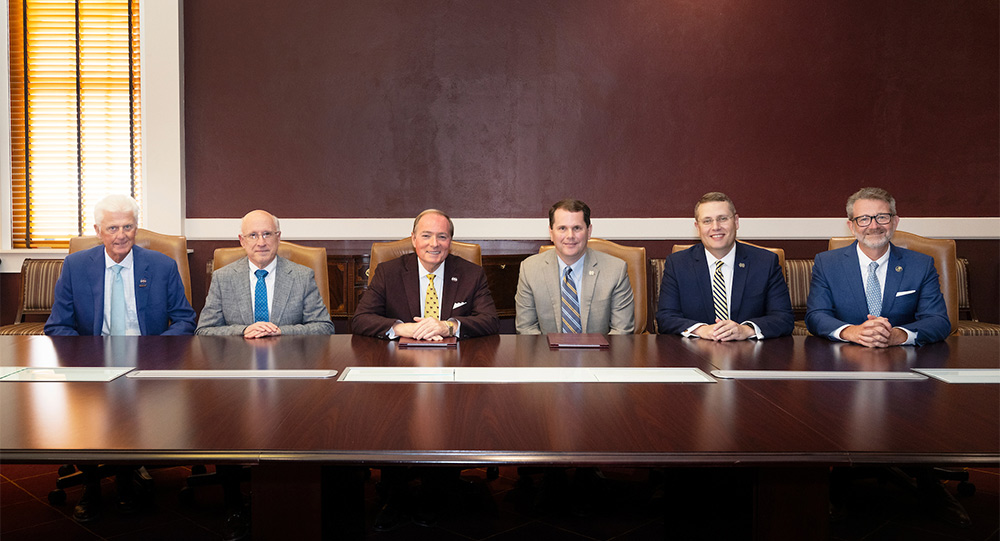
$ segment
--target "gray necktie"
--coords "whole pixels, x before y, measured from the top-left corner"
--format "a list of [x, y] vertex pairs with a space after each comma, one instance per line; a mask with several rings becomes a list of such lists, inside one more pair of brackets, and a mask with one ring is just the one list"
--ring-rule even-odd
[[881, 286], [876, 273], [879, 263], [872, 261], [868, 267], [868, 272], [866, 280], [866, 294], [869, 313], [875, 317], [879, 317], [881, 312], [882, 299]]
[[126, 334], [126, 308], [123, 279], [120, 273], [124, 267], [116, 264], [112, 268], [114, 274], [112, 282], [111, 295], [111, 317], [110, 334], [120, 336]]

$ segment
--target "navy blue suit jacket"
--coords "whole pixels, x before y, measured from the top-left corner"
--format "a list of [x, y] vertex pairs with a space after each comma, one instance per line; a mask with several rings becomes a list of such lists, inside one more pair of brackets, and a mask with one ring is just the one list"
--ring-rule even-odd
[[[898, 326], [917, 333], [916, 346], [939, 341], [947, 337], [951, 330], [946, 304], [941, 293], [938, 276], [932, 257], [890, 244], [890, 253], [884, 289], [881, 316], [886, 317], [892, 326]], [[866, 321], [869, 313], [855, 240], [850, 246], [821, 253], [816, 256], [812, 274], [805, 321], [810, 332], [815, 335], [826, 337], [843, 325], [857, 325]]]
[[[767, 250], [737, 242], [733, 273], [730, 313], [730, 319], [738, 323], [751, 321], [759, 327], [764, 338], [790, 335], [794, 327], [794, 319], [788, 290], [777, 255]], [[703, 243], [697, 243], [693, 247], [673, 254], [666, 259], [656, 316], [659, 332], [666, 334], [679, 334], [696, 323], [714, 324], [715, 320], [711, 281]]]
[[[171, 258], [159, 252], [133, 246], [133, 256], [136, 306], [141, 335], [191, 335], [195, 328], [196, 314], [187, 300], [176, 262]], [[55, 290], [54, 306], [44, 328], [45, 335], [101, 335], [104, 317], [105, 247], [102, 245], [71, 254], [66, 257]]]

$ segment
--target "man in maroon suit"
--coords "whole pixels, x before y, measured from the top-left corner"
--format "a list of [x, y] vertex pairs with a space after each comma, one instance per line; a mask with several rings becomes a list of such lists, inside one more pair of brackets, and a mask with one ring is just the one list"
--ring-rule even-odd
[[[368, 290], [363, 295], [352, 321], [352, 333], [392, 340], [401, 337], [429, 340], [441, 340], [447, 337], [468, 338], [499, 333], [499, 320], [483, 269], [479, 266], [448, 253], [455, 228], [449, 217], [439, 210], [429, 209], [419, 214], [415, 219], [411, 237], [415, 252], [378, 265]], [[419, 468], [383, 467], [381, 471], [380, 493], [384, 502], [375, 519], [374, 529], [378, 531], [391, 530], [413, 520], [422, 526], [434, 524], [448, 488], [457, 482], [459, 470], [455, 468]], [[421, 480], [421, 498], [408, 496], [408, 481], [418, 476]], [[419, 501], [416, 510], [404, 509], [406, 502]]]
[[428, 340], [438, 340], [451, 336], [466, 338], [499, 333], [499, 321], [483, 268], [448, 252], [455, 228], [450, 218], [439, 210], [430, 209], [422, 212], [415, 219], [411, 237], [415, 252], [378, 265], [369, 288], [362, 297], [352, 321], [352, 333], [388, 339], [403, 337]]

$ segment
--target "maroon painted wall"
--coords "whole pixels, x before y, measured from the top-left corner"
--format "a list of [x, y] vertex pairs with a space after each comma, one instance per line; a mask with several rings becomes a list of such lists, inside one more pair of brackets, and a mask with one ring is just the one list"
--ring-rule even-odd
[[425, 207], [441, 207], [456, 217], [536, 217], [552, 202], [569, 194], [592, 203], [604, 217], [689, 216], [693, 200], [711, 188], [730, 193], [745, 216], [842, 216], [845, 196], [863, 185], [881, 185], [895, 194], [907, 216], [997, 216], [1000, 205], [998, 120], [1000, 51], [998, 6], [996, 1], [915, 2], [908, 0], [849, 0], [819, 3], [788, 0], [745, 2], [658, 0], [508, 0], [497, 2], [427, 0], [274, 2], [270, 0], [219, 0], [184, 2], [184, 51], [187, 217], [241, 217], [250, 208], [265, 207], [283, 217], [409, 217]]

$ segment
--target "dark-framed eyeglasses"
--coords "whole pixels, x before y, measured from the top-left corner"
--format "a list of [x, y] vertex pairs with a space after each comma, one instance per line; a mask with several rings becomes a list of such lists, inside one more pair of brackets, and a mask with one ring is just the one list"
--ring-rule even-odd
[[878, 225], [888, 225], [896, 214], [888, 213], [882, 213], [875, 215], [861, 215], [851, 219], [858, 227], [866, 227], [870, 225], [873, 219]]

